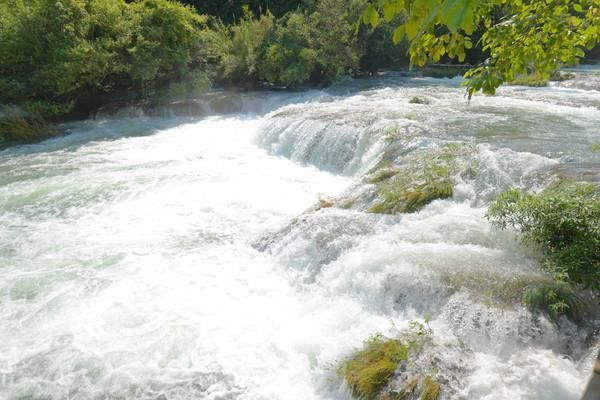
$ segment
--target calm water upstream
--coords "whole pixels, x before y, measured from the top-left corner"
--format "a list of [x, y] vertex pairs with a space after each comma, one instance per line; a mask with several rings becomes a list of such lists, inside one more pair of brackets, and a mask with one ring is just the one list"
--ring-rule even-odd
[[[75, 124], [69, 136], [0, 152], [0, 399], [204, 399], [277, 400], [350, 399], [349, 392], [336, 376], [337, 365], [374, 332], [390, 334], [414, 319], [430, 318], [437, 355], [448, 379], [445, 399], [558, 400], [578, 399], [590, 371], [595, 345], [587, 331], [563, 322], [559, 327], [518, 305], [497, 305], [485, 290], [507, 280], [544, 275], [513, 233], [494, 231], [484, 218], [487, 203], [510, 185], [538, 190], [561, 175], [600, 183], [600, 153], [591, 146], [600, 142], [600, 91], [556, 85], [538, 89], [506, 87], [495, 97], [476, 96], [468, 106], [458, 80], [417, 79], [387, 75], [376, 79], [345, 81], [328, 89], [297, 94], [263, 94], [239, 100], [250, 112], [191, 119], [145, 117], [101, 119]], [[407, 151], [431, 147], [450, 140], [473, 144], [478, 178], [457, 182], [453, 199], [435, 201], [419, 213], [391, 217], [332, 207], [303, 213], [320, 199], [336, 196], [350, 187], [382, 157], [390, 130], [404, 136]], [[428, 104], [409, 104], [414, 96], [421, 96]]]

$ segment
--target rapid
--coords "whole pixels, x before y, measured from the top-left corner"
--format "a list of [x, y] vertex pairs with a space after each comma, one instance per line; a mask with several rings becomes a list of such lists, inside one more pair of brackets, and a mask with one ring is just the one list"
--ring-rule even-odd
[[[498, 288], [523, 279], [546, 277], [530, 251], [519, 244], [517, 233], [495, 231], [485, 219], [486, 206], [509, 186], [540, 190], [561, 176], [600, 183], [600, 100], [600, 85], [590, 85], [595, 75], [585, 70], [574, 82], [554, 83], [548, 88], [504, 87], [495, 97], [475, 96], [469, 104], [458, 79], [415, 78], [391, 73], [368, 79], [344, 80], [328, 88], [297, 93], [234, 94], [235, 112], [193, 117], [126, 115], [106, 117], [70, 124], [70, 135], [0, 151], [0, 399], [84, 399], [339, 400], [352, 398], [336, 370], [373, 333], [392, 335], [413, 320], [428, 320], [433, 331], [431, 355], [445, 380], [442, 399], [547, 400], [577, 400], [587, 382], [598, 346], [592, 328], [578, 327], [565, 319], [556, 324], [515, 302], [501, 301]], [[453, 198], [434, 201], [417, 214], [374, 215], [363, 208], [318, 206], [332, 199], [348, 199], [367, 186], [361, 178], [386, 157], [392, 134], [396, 154], [408, 154], [457, 141], [471, 147], [468, 160], [476, 175], [456, 177]]]

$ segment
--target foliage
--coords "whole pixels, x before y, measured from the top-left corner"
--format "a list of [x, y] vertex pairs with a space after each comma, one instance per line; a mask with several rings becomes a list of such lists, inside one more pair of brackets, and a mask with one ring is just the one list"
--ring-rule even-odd
[[236, 24], [229, 27], [221, 26], [221, 38], [223, 45], [223, 55], [220, 62], [220, 66], [222, 71], [222, 76], [225, 80], [252, 83], [258, 81], [258, 67], [259, 63], [260, 49], [266, 36], [269, 34], [273, 27], [274, 19], [272, 15], [268, 13], [256, 18], [246, 9], [243, 18]]
[[258, 15], [263, 13], [268, 12], [279, 18], [288, 12], [296, 9], [301, 6], [310, 6], [315, 0], [279, 0], [275, 1], [263, 0], [230, 0], [226, 1], [220, 0], [177, 0], [181, 3], [193, 6], [202, 14], [206, 14], [215, 16], [227, 23], [232, 23], [244, 15], [245, 10], [249, 10]]
[[354, 24], [366, 4], [366, 0], [319, 0], [316, 10], [311, 14], [309, 19], [314, 37], [314, 45], [318, 52], [319, 69], [320, 74], [329, 79], [338, 77], [358, 70], [360, 58], [364, 53], [364, 46], [361, 41], [356, 39]]
[[320, 0], [312, 12], [297, 11], [278, 21], [274, 30], [267, 40], [263, 49], [263, 61], [261, 65], [261, 78], [273, 83], [288, 85], [334, 79], [342, 75], [353, 73], [359, 69], [359, 63], [365, 51], [364, 39], [354, 37], [354, 24], [367, 0]]
[[533, 311], [541, 311], [547, 314], [553, 321], [563, 315], [578, 324], [584, 323], [589, 310], [589, 306], [586, 301], [579, 296], [568, 284], [559, 282], [541, 285], [537, 285], [527, 288], [523, 294], [522, 300], [525, 305]]
[[360, 62], [360, 67], [361, 71], [374, 72], [382, 68], [391, 69], [405, 68], [410, 64], [407, 55], [409, 44], [407, 40], [402, 40], [396, 44], [392, 39], [395, 27], [402, 20], [398, 18], [388, 23], [381, 23], [370, 32], [363, 32], [361, 36], [356, 40], [365, 40], [365, 53]]
[[547, 269], [560, 281], [570, 281], [595, 290], [600, 290], [600, 195], [597, 188], [591, 184], [564, 181], [538, 194], [526, 193], [518, 189], [511, 189], [501, 194], [489, 208], [487, 215], [492, 224], [501, 229], [513, 227], [522, 233], [524, 242], [537, 248], [542, 252], [543, 266]]
[[261, 66], [261, 78], [269, 82], [286, 85], [308, 83], [317, 67], [318, 59], [317, 51], [313, 47], [312, 33], [304, 13], [298, 12], [289, 14], [278, 22], [273, 32], [267, 40], [263, 50], [263, 58]]
[[397, 42], [406, 36], [410, 42], [409, 54], [412, 64], [424, 65], [429, 61], [437, 62], [444, 56], [458, 59], [461, 63], [466, 57], [466, 52], [473, 47], [473, 36], [478, 29], [483, 31], [481, 38], [482, 49], [488, 53], [486, 61], [465, 74], [465, 83], [469, 96], [478, 91], [491, 95], [504, 82], [511, 81], [518, 75], [532, 70], [546, 78], [562, 64], [575, 64], [585, 56], [585, 50], [593, 48], [600, 40], [600, 0], [548, 0], [544, 1], [510, 0], [373, 0], [362, 14], [361, 22], [376, 27], [382, 20], [391, 21], [401, 15], [403, 23], [394, 30], [393, 40]]
[[117, 88], [134, 90], [145, 93], [166, 82], [184, 77], [193, 69], [202, 67], [206, 60], [204, 27], [206, 18], [185, 7], [167, 0], [140, 0], [130, 3], [120, 0], [9, 0], [0, 4], [0, 103], [21, 105], [26, 111], [50, 117], [67, 113], [79, 104], [93, 102], [98, 94]]

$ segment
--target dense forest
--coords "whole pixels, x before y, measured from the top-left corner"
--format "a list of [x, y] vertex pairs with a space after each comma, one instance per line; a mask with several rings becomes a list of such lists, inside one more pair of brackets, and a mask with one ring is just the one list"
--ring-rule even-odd
[[166, 0], [145, 0], [130, 2], [123, 0], [11, 0], [0, 4], [0, 104], [14, 104], [26, 112], [49, 118], [65, 116], [84, 116], [104, 99], [103, 95], [127, 92], [127, 96], [150, 97], [155, 101], [192, 96], [214, 85], [252, 88], [263, 82], [276, 85], [316, 84], [360, 71], [398, 66], [406, 63], [405, 49], [392, 43], [388, 25], [369, 31], [363, 29], [355, 35], [357, 19], [367, 4], [366, 0], [323, 0], [319, 2], [251, 2], [239, 1], [221, 2], [187, 1], [185, 5]]
[[[156, 0], [8, 0], [0, 3], [0, 100], [4, 115], [29, 115], [41, 119], [85, 117], [100, 104], [115, 98], [143, 98], [158, 102], [194, 96], [214, 86], [248, 89], [263, 86], [293, 87], [324, 84], [342, 76], [424, 64], [426, 60], [446, 63], [451, 62], [476, 64], [485, 59], [489, 50], [483, 51], [480, 38], [488, 22], [478, 21], [482, 28], [468, 28], [471, 37], [464, 37], [445, 28], [438, 33], [449, 39], [444, 49], [433, 40], [425, 46], [435, 50], [425, 55], [414, 49], [424, 39], [412, 40], [409, 48], [410, 31], [398, 36], [398, 26], [412, 21], [410, 15], [386, 7], [395, 2], [380, 2], [385, 18], [374, 19], [374, 10], [367, 0], [290, 0], [186, 1]], [[28, 136], [12, 127], [13, 133], [5, 133], [4, 141]]]

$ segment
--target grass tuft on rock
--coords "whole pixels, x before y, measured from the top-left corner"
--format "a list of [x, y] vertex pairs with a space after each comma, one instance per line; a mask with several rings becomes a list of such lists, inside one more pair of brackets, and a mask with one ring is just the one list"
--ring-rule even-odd
[[354, 395], [361, 399], [373, 399], [389, 381], [396, 369], [399, 363], [408, 359], [409, 347], [397, 339], [386, 338], [380, 334], [375, 334], [364, 343], [364, 347], [353, 356], [344, 366], [344, 376], [350, 387]]
[[464, 149], [459, 145], [450, 144], [438, 151], [428, 152], [411, 157], [407, 164], [394, 168], [389, 168], [378, 171], [367, 181], [377, 185], [378, 201], [368, 210], [373, 213], [388, 214], [417, 212], [434, 200], [453, 197], [454, 190], [451, 175], [456, 170], [456, 158]]
[[441, 390], [441, 386], [439, 382], [431, 377], [427, 376], [423, 382], [423, 387], [421, 395], [420, 400], [438, 400]]
[[363, 400], [398, 400], [411, 398], [427, 391], [426, 379], [419, 373], [413, 375], [398, 386], [391, 387], [390, 384], [399, 364], [410, 365], [409, 357], [417, 357], [433, 333], [427, 322], [410, 321], [408, 331], [402, 333], [401, 338], [388, 338], [379, 333], [373, 335], [363, 343], [363, 347], [355, 353], [340, 366], [339, 374], [344, 377], [350, 388], [354, 397]]

